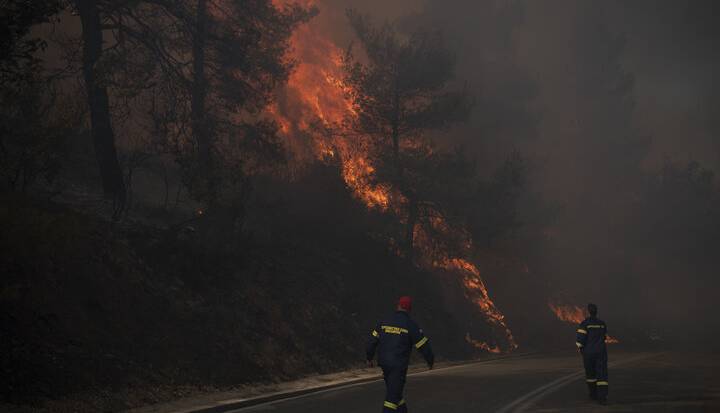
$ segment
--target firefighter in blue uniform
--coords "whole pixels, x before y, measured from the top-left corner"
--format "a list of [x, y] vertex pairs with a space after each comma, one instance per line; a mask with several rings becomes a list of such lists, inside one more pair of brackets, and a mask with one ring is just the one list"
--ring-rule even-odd
[[606, 343], [607, 328], [605, 322], [597, 318], [597, 306], [594, 304], [588, 304], [587, 309], [590, 316], [580, 323], [577, 330], [576, 344], [580, 353], [582, 354], [586, 376], [586, 381], [591, 399], [596, 400], [601, 404], [605, 404], [608, 393], [608, 359]]
[[433, 369], [434, 357], [428, 338], [424, 336], [423, 332], [409, 316], [412, 303], [410, 297], [404, 296], [399, 299], [396, 312], [375, 326], [369, 337], [366, 352], [368, 366], [372, 367], [376, 351], [378, 356], [378, 365], [382, 368], [386, 389], [386, 395], [383, 407], [383, 412], [407, 412], [407, 405], [403, 397], [403, 393], [410, 355], [413, 347], [422, 354], [430, 369]]

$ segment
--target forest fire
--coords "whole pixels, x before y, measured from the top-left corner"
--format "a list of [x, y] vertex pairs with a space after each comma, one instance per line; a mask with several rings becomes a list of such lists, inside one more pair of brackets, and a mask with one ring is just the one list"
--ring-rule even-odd
[[[347, 99], [347, 86], [343, 81], [342, 52], [312, 21], [296, 30], [292, 38], [292, 57], [297, 64], [278, 100], [268, 111], [278, 123], [289, 148], [295, 152], [298, 158], [307, 160], [332, 158], [339, 161], [344, 181], [353, 194], [369, 208], [397, 212], [404, 199], [386, 184], [378, 184], [374, 182], [375, 167], [369, 155], [369, 151], [362, 139], [352, 139], [343, 127], [343, 120], [349, 116], [355, 116], [352, 105]], [[490, 324], [501, 330], [505, 337], [509, 351], [516, 349], [517, 345], [503, 315], [491, 300], [486, 286], [476, 266], [468, 261], [441, 253], [442, 259], [434, 259], [431, 265], [460, 275], [467, 299], [475, 304]], [[468, 333], [467, 341], [476, 348], [495, 353], [501, 351], [498, 345], [493, 346], [471, 339]], [[305, 0], [304, 5], [308, 7], [318, 6], [315, 0]], [[283, 5], [286, 0], [276, 0], [276, 4]], [[448, 225], [444, 221], [438, 224], [447, 229]], [[415, 145], [412, 140], [403, 145]]]
[[[581, 307], [573, 305], [563, 305], [551, 302], [549, 302], [548, 305], [552, 312], [561, 320], [576, 325], [581, 323], [586, 318], [585, 311]], [[609, 344], [614, 344], [619, 343], [619, 340], [613, 337], [608, 335], [605, 341]]]
[[[515, 350], [518, 346], [511, 331], [507, 325], [505, 317], [497, 308], [489, 296], [488, 291], [476, 266], [466, 260], [458, 258], [452, 258], [440, 264], [445, 269], [458, 271], [464, 277], [463, 281], [466, 291], [466, 297], [479, 307], [489, 322], [502, 330], [505, 334], [510, 350]], [[481, 343], [474, 340], [467, 340], [476, 347], [493, 352], [486, 343]]]
[[[6, 34], [0, 44], [0, 300], [0, 412], [140, 412], [250, 409], [286, 413], [301, 411], [404, 411], [407, 403], [437, 412], [496, 410], [595, 411], [605, 410], [720, 410], [719, 361], [711, 345], [718, 340], [717, 294], [720, 240], [720, 109], [718, 0], [675, 1], [349, 0], [2, 0], [0, 15]], [[344, 390], [365, 377], [378, 383]]]
[[[292, 36], [292, 58], [297, 61], [297, 65], [290, 77], [282, 95], [269, 111], [279, 124], [288, 146], [297, 154], [307, 153], [307, 148], [300, 148], [303, 144], [311, 148], [309, 156], [318, 159], [339, 157], [341, 163], [344, 180], [353, 193], [369, 207], [384, 210], [390, 206], [390, 189], [381, 185], [371, 185], [371, 178], [375, 170], [370, 160], [367, 158], [360, 142], [354, 142], [331, 131], [336, 128], [348, 114], [353, 114], [352, 105], [345, 99], [346, 87], [342, 81], [342, 51], [316, 28], [311, 22], [298, 28]], [[310, 7], [318, 6], [314, 0], [305, 0], [304, 6]], [[283, 0], [275, 0], [276, 4], [282, 5], [289, 2]]]
[[570, 323], [578, 324], [582, 322], [586, 317], [585, 312], [582, 308], [578, 306], [568, 305], [562, 305], [550, 302], [548, 305], [550, 309], [554, 312], [558, 319]]

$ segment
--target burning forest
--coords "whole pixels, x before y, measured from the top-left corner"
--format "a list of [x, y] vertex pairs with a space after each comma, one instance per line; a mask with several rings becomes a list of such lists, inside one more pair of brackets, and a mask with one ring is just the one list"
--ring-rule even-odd
[[[417, 262], [429, 267], [454, 273], [461, 280], [467, 299], [476, 305], [479, 312], [504, 335], [506, 351], [516, 349], [517, 345], [503, 315], [491, 299], [487, 288], [476, 266], [466, 259], [454, 256], [449, 250], [434, 247], [431, 233], [424, 230], [422, 224], [408, 215], [408, 200], [400, 187], [403, 183], [388, 183], [378, 179], [374, 162], [378, 158], [375, 153], [388, 143], [372, 139], [371, 131], [358, 131], [354, 126], [360, 116], [362, 101], [350, 82], [346, 81], [346, 66], [351, 65], [348, 54], [337, 46], [311, 22], [297, 30], [291, 40], [292, 57], [298, 64], [276, 103], [269, 111], [281, 126], [281, 135], [290, 147], [307, 146], [296, 151], [310, 153], [314, 160], [329, 161], [338, 160], [344, 181], [355, 197], [369, 208], [375, 208], [392, 215], [411, 233], [414, 241], [409, 247], [422, 255]], [[451, 228], [443, 217], [444, 211], [435, 209], [428, 212], [433, 215], [432, 231], [453, 232], [469, 238], [464, 228]], [[419, 130], [417, 135], [411, 135], [402, 145], [412, 150], [424, 143]], [[497, 344], [493, 347], [484, 342], [467, 339], [478, 348], [493, 352], [501, 352]], [[472, 249], [472, 239], [466, 239], [466, 249]], [[370, 31], [379, 29], [367, 27], [357, 29]], [[316, 7], [316, 3], [310, 1], [305, 6]], [[304, 142], [298, 143], [299, 136], [305, 138]], [[414, 251], [403, 251], [411, 256]], [[397, 47], [410, 47], [407, 43]], [[374, 51], [364, 50], [368, 55]]]
[[[717, 49], [709, 39], [715, 29], [710, 2], [701, 0], [682, 7], [669, 1], [624, 3], [468, 0], [258, 0], [6, 1], [1, 5], [4, 35], [0, 60], [0, 228], [0, 333], [1, 409], [14, 412], [115, 411], [248, 386], [237, 400], [262, 392], [262, 384], [315, 376], [352, 374], [372, 359], [372, 342], [385, 334], [408, 334], [429, 366], [534, 352], [575, 350], [576, 326], [588, 318], [586, 303], [598, 303], [609, 352], [689, 348], [715, 332], [708, 317], [718, 288], [716, 250], [720, 241], [718, 127]], [[377, 323], [396, 307], [423, 328]]]

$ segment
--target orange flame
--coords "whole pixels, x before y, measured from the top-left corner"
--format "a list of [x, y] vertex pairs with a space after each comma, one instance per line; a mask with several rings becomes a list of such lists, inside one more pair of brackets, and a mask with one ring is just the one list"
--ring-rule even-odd
[[[490, 297], [486, 286], [477, 267], [465, 259], [457, 258], [451, 258], [437, 263], [436, 266], [447, 270], [459, 272], [462, 276], [466, 297], [480, 309], [490, 323], [495, 325], [503, 331], [511, 351], [518, 348], [518, 346], [513, 335], [506, 322], [505, 317], [498, 309]], [[479, 348], [485, 348], [488, 344], [482, 343], [486, 346], [478, 346], [477, 342], [473, 340], [472, 344]]]
[[[548, 305], [558, 318], [563, 321], [574, 324], [579, 324], [586, 319], [585, 312], [581, 307], [573, 305], [562, 305], [550, 302], [549, 301]], [[605, 342], [609, 344], [615, 344], [619, 343], [619, 340], [608, 335], [606, 338]]]
[[[309, 143], [311, 156], [321, 160], [332, 158], [339, 160], [344, 181], [353, 194], [369, 208], [376, 208], [382, 211], [397, 211], [406, 200], [388, 185], [375, 183], [373, 178], [376, 170], [362, 139], [351, 139], [341, 133], [328, 133], [333, 129], [342, 131], [342, 122], [348, 116], [357, 116], [348, 98], [348, 86], [343, 82], [342, 51], [311, 21], [295, 31], [292, 38], [292, 57], [297, 64], [277, 102], [268, 109], [268, 114], [276, 120], [280, 128], [280, 132], [292, 149]], [[502, 330], [506, 337], [510, 350], [517, 348], [516, 342], [501, 313], [490, 298], [480, 273], [475, 265], [461, 258], [448, 257], [432, 262], [433, 266], [458, 273], [462, 276], [467, 298], [476, 305], [488, 321]], [[497, 345], [493, 347], [470, 338], [469, 333], [465, 340], [476, 348], [495, 353], [501, 351]], [[449, 231], [449, 225], [441, 218], [435, 218], [432, 224], [438, 230]], [[274, 0], [275, 4], [280, 7], [298, 0]], [[301, 4], [308, 7], [316, 6], [316, 0], [302, 0]], [[403, 144], [412, 147], [420, 144], [407, 139]], [[418, 239], [427, 238], [427, 234], [419, 234]]]
[[550, 308], [560, 320], [570, 323], [580, 324], [586, 317], [584, 311], [580, 306], [565, 305], [561, 305], [550, 302], [548, 304]]
[[[340, 125], [347, 115], [356, 115], [352, 105], [346, 98], [348, 86], [343, 82], [342, 51], [321, 32], [311, 21], [297, 29], [291, 39], [293, 58], [298, 64], [289, 78], [283, 96], [269, 110], [280, 126], [281, 132], [291, 146], [297, 146], [298, 136], [309, 136], [313, 154], [317, 158], [322, 159], [338, 157], [341, 161], [343, 178], [352, 193], [369, 207], [385, 210], [390, 206], [390, 188], [383, 185], [373, 185], [372, 180], [375, 170], [360, 141], [332, 135], [323, 132]], [[308, 7], [316, 6], [315, 0], [305, 0], [302, 4]], [[284, 0], [275, 0], [275, 4], [280, 6], [296, 1]]]
[[493, 348], [485, 342], [478, 341], [471, 338], [470, 334], [466, 332], [465, 340], [474, 347], [478, 349], [483, 350], [495, 354], [501, 353], [501, 349], [496, 344]]

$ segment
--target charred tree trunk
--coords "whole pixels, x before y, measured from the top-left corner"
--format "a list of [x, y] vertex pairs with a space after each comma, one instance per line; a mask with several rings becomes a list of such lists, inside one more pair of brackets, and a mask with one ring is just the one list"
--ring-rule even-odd
[[196, 18], [192, 52], [193, 62], [193, 76], [191, 96], [191, 117], [193, 138], [196, 143], [198, 151], [198, 169], [201, 185], [207, 186], [203, 189], [211, 198], [213, 193], [210, 189], [211, 147], [206, 114], [205, 113], [207, 89], [205, 70], [206, 62], [205, 54], [207, 39], [207, 5], [206, 0], [197, 0]]
[[104, 193], [107, 198], [113, 199], [117, 207], [122, 207], [125, 201], [126, 194], [122, 171], [118, 160], [113, 129], [111, 124], [108, 93], [106, 87], [98, 75], [97, 66], [102, 54], [103, 35], [97, 1], [93, 0], [77, 0], [76, 4], [80, 16], [82, 28], [83, 50], [82, 67], [91, 121], [91, 133], [100, 174]]

